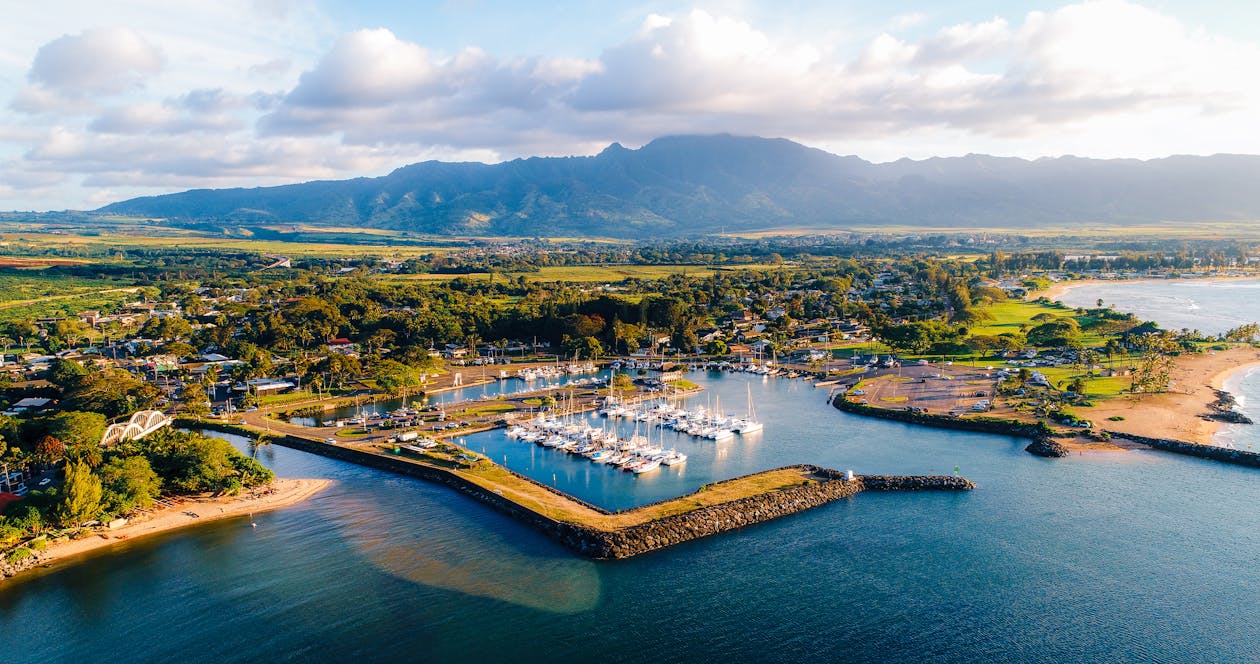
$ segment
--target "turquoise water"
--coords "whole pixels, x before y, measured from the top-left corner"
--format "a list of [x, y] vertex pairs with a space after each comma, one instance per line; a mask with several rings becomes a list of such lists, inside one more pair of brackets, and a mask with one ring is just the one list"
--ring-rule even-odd
[[[513, 466], [542, 477], [565, 470], [564, 488], [606, 506], [636, 505], [722, 477], [789, 463], [810, 462], [861, 472], [950, 472], [956, 465], [980, 486], [970, 493], [863, 494], [804, 513], [625, 561], [596, 563], [579, 558], [529, 528], [442, 487], [281, 448], [264, 449], [264, 460], [285, 477], [332, 477], [337, 484], [301, 505], [266, 514], [211, 523], [97, 554], [79, 564], [0, 585], [0, 660], [41, 662], [364, 661], [921, 661], [1255, 662], [1260, 633], [1260, 471], [1153, 452], [1108, 453], [1048, 460], [1025, 454], [1020, 439], [910, 427], [841, 413], [823, 404], [824, 393], [800, 381], [755, 380], [750, 383], [767, 428], [759, 440], [705, 441], [680, 474], [637, 479], [620, 472], [616, 491], [589, 474], [591, 463], [559, 456], [540, 462], [534, 445], [485, 437]], [[729, 410], [743, 410], [747, 376], [700, 376]]]

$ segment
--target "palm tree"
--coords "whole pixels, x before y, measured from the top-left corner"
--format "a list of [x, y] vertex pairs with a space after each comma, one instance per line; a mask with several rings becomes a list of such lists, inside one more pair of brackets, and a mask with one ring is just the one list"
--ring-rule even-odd
[[272, 441], [270, 433], [266, 432], [260, 432], [256, 438], [249, 443], [250, 457], [256, 460], [259, 449], [266, 448], [270, 451]]

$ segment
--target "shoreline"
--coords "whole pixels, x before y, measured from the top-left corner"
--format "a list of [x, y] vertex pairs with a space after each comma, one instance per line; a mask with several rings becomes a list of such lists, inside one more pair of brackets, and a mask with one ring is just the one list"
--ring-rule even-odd
[[114, 529], [94, 529], [90, 535], [79, 539], [49, 543], [46, 549], [36, 551], [34, 556], [17, 564], [17, 569], [1, 570], [0, 581], [23, 576], [35, 569], [55, 570], [83, 559], [87, 554], [186, 527], [244, 515], [275, 510], [305, 501], [332, 484], [330, 479], [297, 479], [285, 478], [275, 480], [266, 487], [233, 497], [207, 498], [183, 498], [173, 506], [145, 513], [128, 521], [125, 525]]
[[[749, 526], [816, 507], [866, 490], [889, 491], [967, 491], [976, 485], [959, 476], [920, 475], [912, 476], [852, 475], [808, 464], [797, 464], [714, 482], [688, 494], [613, 513], [497, 464], [487, 458], [472, 454], [476, 462], [468, 465], [444, 463], [443, 459], [393, 454], [368, 446], [337, 445], [283, 433], [275, 444], [358, 465], [442, 485], [505, 514], [555, 540], [578, 555], [597, 560], [628, 558], [688, 541]], [[248, 426], [218, 425], [206, 427], [230, 433], [252, 432]]]
[[[1119, 452], [1153, 447], [1149, 440], [1172, 441], [1177, 445], [1162, 445], [1161, 450], [1178, 445], [1227, 450], [1217, 444], [1216, 437], [1225, 423], [1211, 417], [1218, 393], [1231, 378], [1260, 367], [1260, 349], [1244, 345], [1225, 350], [1178, 357], [1172, 371], [1172, 391], [1152, 394], [1128, 394], [1096, 401], [1095, 405], [1077, 410], [1081, 416], [1093, 421], [1096, 429], [1105, 431], [1114, 437], [1109, 441], [1090, 440], [1074, 431], [1062, 431], [1050, 437], [1071, 452]], [[939, 428], [956, 428], [1023, 436], [1036, 440], [1039, 432], [1029, 430], [1036, 424], [1017, 418], [1003, 419], [999, 416], [959, 417], [940, 414], [910, 413], [904, 410], [856, 403], [840, 395], [832, 403], [841, 410]]]
[[[1232, 376], [1239, 375], [1260, 366], [1260, 350], [1245, 346], [1224, 351], [1215, 351], [1201, 355], [1184, 356], [1178, 359], [1173, 370], [1173, 391], [1155, 394], [1126, 395], [1099, 402], [1093, 407], [1078, 411], [1117, 437], [1129, 434], [1151, 438], [1169, 438], [1212, 447], [1224, 423], [1204, 417], [1212, 412], [1210, 405], [1216, 401], [1216, 394]], [[1110, 417], [1122, 417], [1124, 420], [1109, 420]]]
[[1058, 301], [1069, 292], [1079, 287], [1097, 285], [1105, 285], [1139, 283], [1183, 283], [1255, 280], [1260, 280], [1260, 274], [1255, 275], [1198, 277], [1158, 278], [1147, 277], [1131, 279], [1100, 279], [1092, 278], [1067, 280], [1054, 283], [1045, 290], [1031, 292], [1025, 298], [1029, 300], [1034, 300], [1040, 297], [1045, 297], [1052, 301]]

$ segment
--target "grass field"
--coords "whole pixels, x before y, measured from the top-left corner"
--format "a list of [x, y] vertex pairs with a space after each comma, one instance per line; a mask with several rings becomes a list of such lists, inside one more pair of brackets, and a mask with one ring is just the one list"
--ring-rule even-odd
[[1090, 398], [1104, 398], [1118, 396], [1130, 387], [1131, 383], [1130, 378], [1121, 376], [1109, 377], [1090, 377], [1082, 370], [1078, 368], [1060, 367], [1045, 367], [1036, 369], [1048, 378], [1050, 382], [1057, 387], [1066, 388], [1067, 383], [1078, 376], [1086, 379], [1086, 396]]
[[460, 415], [473, 417], [485, 415], [499, 414], [509, 412], [516, 410], [516, 406], [509, 402], [498, 401], [494, 402], [477, 404], [466, 409], [460, 412]]
[[78, 312], [88, 310], [109, 310], [127, 301], [136, 299], [134, 293], [119, 289], [106, 292], [77, 295], [53, 295], [31, 301], [23, 301], [0, 303], [0, 322], [7, 321], [72, 315]]
[[1070, 316], [1075, 310], [1061, 305], [1047, 305], [1039, 303], [1016, 300], [1009, 300], [984, 307], [982, 311], [993, 316], [994, 319], [969, 328], [973, 334], [984, 335], [996, 335], [1006, 332], [1018, 333], [1022, 324], [1031, 328], [1037, 325], [1032, 319], [1039, 314], [1046, 313], [1055, 316]]
[[24, 271], [20, 274], [0, 274], [0, 305], [8, 304], [17, 305], [37, 302], [50, 297], [62, 297], [97, 292], [131, 285], [132, 283], [105, 279], [94, 279], [59, 275], [50, 277], [36, 270]]

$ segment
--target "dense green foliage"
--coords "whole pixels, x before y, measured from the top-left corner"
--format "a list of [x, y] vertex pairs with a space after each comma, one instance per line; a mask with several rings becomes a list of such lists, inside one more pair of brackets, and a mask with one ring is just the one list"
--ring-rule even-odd
[[166, 428], [139, 440], [129, 440], [104, 451], [104, 458], [97, 468], [80, 459], [66, 463], [63, 484], [43, 491], [33, 491], [23, 501], [12, 504], [0, 520], [0, 546], [6, 546], [24, 536], [36, 535], [51, 527], [73, 527], [85, 522], [127, 514], [134, 509], [147, 507], [163, 492], [173, 495], [205, 493], [230, 494], [271, 482], [275, 474], [254, 459], [239, 452], [225, 440], [193, 432], [180, 431]]

